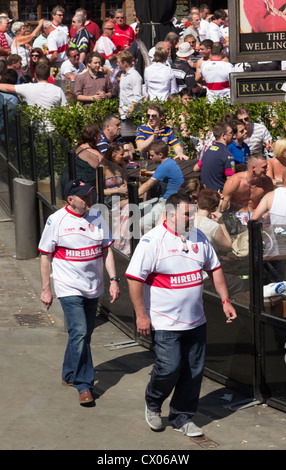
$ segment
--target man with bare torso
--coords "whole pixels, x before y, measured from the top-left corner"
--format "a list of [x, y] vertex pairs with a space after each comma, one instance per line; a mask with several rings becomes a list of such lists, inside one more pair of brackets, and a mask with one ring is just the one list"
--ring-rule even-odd
[[249, 221], [249, 219], [253, 211], [257, 206], [264, 195], [273, 190], [273, 184], [270, 177], [266, 176], [267, 166], [267, 162], [266, 157], [262, 154], [254, 154], [249, 157], [246, 171], [237, 173], [229, 177], [226, 182], [223, 189], [223, 195], [220, 209], [222, 212], [228, 209], [235, 211], [237, 215], [245, 215]]

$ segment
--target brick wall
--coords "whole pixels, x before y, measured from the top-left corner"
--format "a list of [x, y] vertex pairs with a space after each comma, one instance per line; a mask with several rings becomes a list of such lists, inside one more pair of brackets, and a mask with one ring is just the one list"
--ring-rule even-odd
[[134, 19], [133, 15], [134, 11], [134, 0], [126, 0], [125, 3], [126, 21], [127, 24], [131, 24], [134, 23]]

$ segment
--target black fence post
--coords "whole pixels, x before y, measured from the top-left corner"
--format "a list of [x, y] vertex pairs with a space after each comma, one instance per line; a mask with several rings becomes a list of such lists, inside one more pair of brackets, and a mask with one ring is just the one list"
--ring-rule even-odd
[[261, 325], [261, 313], [264, 307], [263, 300], [263, 253], [262, 230], [262, 223], [254, 220], [248, 222], [249, 242], [249, 261], [250, 283], [250, 312], [253, 316], [253, 320], [254, 336], [253, 340], [254, 344], [254, 368], [255, 372], [254, 381], [254, 393], [256, 399], [262, 401], [263, 373], [262, 366], [263, 362], [262, 358], [263, 352]]
[[69, 177], [69, 181], [76, 179], [76, 172], [75, 157], [75, 153], [73, 152], [68, 151], [68, 165]]
[[99, 166], [96, 171], [97, 171], [97, 183], [98, 203], [103, 204], [104, 202], [104, 185], [103, 172], [103, 168]]
[[31, 173], [31, 177], [32, 181], [35, 181], [37, 186], [37, 179], [36, 164], [36, 160], [34, 135], [34, 130], [32, 125], [30, 124], [28, 127], [29, 137], [30, 157]]
[[4, 104], [3, 107], [3, 113], [4, 129], [5, 141], [5, 145], [6, 157], [8, 163], [10, 158], [9, 147], [10, 149], [9, 142], [9, 126], [8, 115], [8, 111], [7, 104]]
[[52, 138], [48, 136], [47, 140], [48, 152], [48, 163], [49, 167], [50, 183], [51, 202], [54, 206], [56, 203], [56, 199], [55, 182], [54, 171], [53, 152], [53, 147]]
[[16, 126], [16, 131], [17, 151], [17, 155], [18, 167], [19, 175], [22, 176], [23, 176], [22, 154], [22, 146], [21, 131], [21, 127], [20, 112], [17, 110], [15, 114]]
[[132, 219], [132, 224], [130, 225], [130, 229], [132, 233], [132, 236], [130, 240], [131, 250], [131, 254], [133, 253], [139, 241], [140, 237], [140, 222], [139, 205], [138, 184], [130, 181], [127, 185], [128, 189], [129, 209], [129, 218]]

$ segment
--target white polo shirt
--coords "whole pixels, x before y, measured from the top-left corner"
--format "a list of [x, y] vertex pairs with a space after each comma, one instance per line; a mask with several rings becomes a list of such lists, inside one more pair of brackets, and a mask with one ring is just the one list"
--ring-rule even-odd
[[210, 22], [208, 26], [207, 32], [206, 35], [206, 39], [210, 39], [211, 40], [214, 42], [219, 42], [223, 44], [227, 43], [226, 42], [223, 31], [221, 29], [216, 23], [212, 22]]
[[76, 214], [70, 211], [67, 206], [50, 215], [47, 221], [39, 243], [38, 251], [48, 254], [53, 254], [53, 259], [52, 263], [54, 286], [57, 297], [72, 296], [76, 295], [91, 298], [96, 298], [103, 294], [104, 289], [103, 266], [103, 250], [109, 247], [113, 242], [110, 232], [101, 213], [95, 209], [91, 209], [82, 216]]
[[111, 70], [114, 71], [117, 66], [117, 62], [116, 58], [110, 59], [108, 58], [111, 57], [118, 52], [116, 47], [109, 37], [102, 35], [98, 40], [96, 43], [97, 51], [98, 53], [102, 54], [106, 61], [105, 62], [105, 66]]
[[58, 56], [56, 62], [57, 63], [61, 63], [65, 60], [67, 59], [66, 51], [68, 47], [68, 38], [64, 31], [60, 28], [55, 28], [48, 36], [46, 45], [48, 50], [47, 54], [47, 58], [51, 58], [52, 54], [56, 51], [58, 52]]
[[172, 231], [164, 223], [157, 226], [142, 237], [132, 257], [126, 272], [127, 277], [144, 282], [144, 300], [146, 312], [151, 320], [152, 325], [155, 330], [185, 330], [195, 328], [206, 322], [203, 306], [202, 296], [203, 290], [203, 270], [209, 272], [220, 268], [220, 263], [213, 248], [205, 236], [200, 230], [192, 228], [188, 235], [186, 243], [188, 251], [183, 251], [184, 245], [180, 237]]

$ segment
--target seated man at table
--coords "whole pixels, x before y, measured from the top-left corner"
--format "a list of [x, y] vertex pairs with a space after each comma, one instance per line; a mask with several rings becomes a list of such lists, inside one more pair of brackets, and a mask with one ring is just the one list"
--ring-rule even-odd
[[139, 207], [143, 215], [140, 221], [141, 229], [143, 233], [147, 232], [153, 228], [164, 209], [166, 201], [170, 195], [177, 193], [179, 189], [184, 182], [184, 177], [178, 164], [173, 159], [169, 157], [169, 147], [164, 141], [155, 141], [150, 146], [150, 159], [155, 163], [159, 163], [158, 167], [149, 179], [140, 186], [138, 193], [140, 196], [150, 190], [155, 184], [161, 182], [160, 195], [140, 204]]
[[135, 142], [139, 152], [143, 153], [148, 151], [152, 143], [156, 141], [163, 141], [169, 145], [176, 154], [175, 158], [185, 159], [189, 158], [184, 155], [183, 150], [177, 138], [174, 134], [172, 128], [165, 126], [161, 128], [161, 123], [164, 117], [164, 110], [162, 106], [156, 103], [149, 103], [147, 111], [147, 115], [148, 123], [145, 125], [140, 125], [137, 130]]

